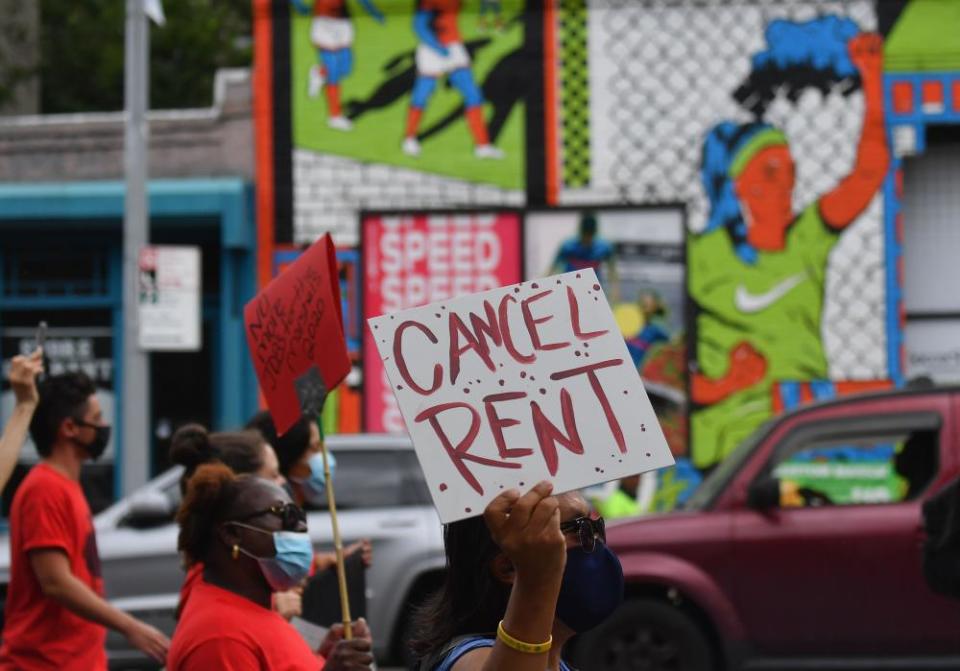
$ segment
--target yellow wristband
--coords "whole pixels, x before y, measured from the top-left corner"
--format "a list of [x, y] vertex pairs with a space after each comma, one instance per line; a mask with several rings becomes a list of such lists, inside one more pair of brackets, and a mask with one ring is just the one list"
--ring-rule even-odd
[[552, 635], [545, 643], [533, 644], [524, 642], [510, 636], [505, 630], [503, 626], [503, 621], [501, 620], [498, 625], [497, 638], [508, 647], [519, 652], [530, 654], [540, 654], [548, 652], [552, 646]]

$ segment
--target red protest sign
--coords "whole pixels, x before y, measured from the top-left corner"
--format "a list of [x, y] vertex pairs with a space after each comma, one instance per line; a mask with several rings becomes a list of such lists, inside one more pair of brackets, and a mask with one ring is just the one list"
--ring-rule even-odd
[[257, 377], [279, 434], [285, 433], [303, 414], [316, 414], [321, 408], [327, 392], [335, 388], [349, 372], [351, 367], [344, 338], [335, 249], [329, 233], [316, 242], [286, 270], [268, 284], [244, 309], [245, 330]]

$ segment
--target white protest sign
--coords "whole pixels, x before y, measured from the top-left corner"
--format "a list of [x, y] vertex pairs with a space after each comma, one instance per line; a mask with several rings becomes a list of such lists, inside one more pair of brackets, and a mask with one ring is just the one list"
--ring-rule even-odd
[[487, 503], [507, 488], [528, 489], [539, 480], [551, 480], [557, 494], [674, 464], [674, 460], [594, 271], [589, 269], [501, 288], [367, 320], [379, 351], [442, 521], [446, 523], [481, 514]]

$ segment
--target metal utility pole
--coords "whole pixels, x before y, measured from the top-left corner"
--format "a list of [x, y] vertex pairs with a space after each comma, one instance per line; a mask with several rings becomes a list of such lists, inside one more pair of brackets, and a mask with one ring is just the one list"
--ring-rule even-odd
[[150, 441], [149, 421], [149, 362], [147, 353], [140, 349], [138, 341], [138, 260], [140, 248], [148, 243], [149, 229], [148, 201], [146, 192], [149, 131], [147, 120], [149, 68], [149, 28], [144, 8], [144, 0], [126, 0], [125, 55], [125, 178], [126, 182], [123, 237], [123, 369], [121, 394], [122, 420], [121, 442], [116, 453], [122, 493], [127, 494], [147, 482]]

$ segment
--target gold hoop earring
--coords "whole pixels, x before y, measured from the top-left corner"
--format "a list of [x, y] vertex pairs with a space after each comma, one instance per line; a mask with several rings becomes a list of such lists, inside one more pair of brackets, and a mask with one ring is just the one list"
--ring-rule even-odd
[[232, 548], [232, 559], [237, 560], [239, 557], [239, 553], [240, 547], [236, 544], [234, 544]]

